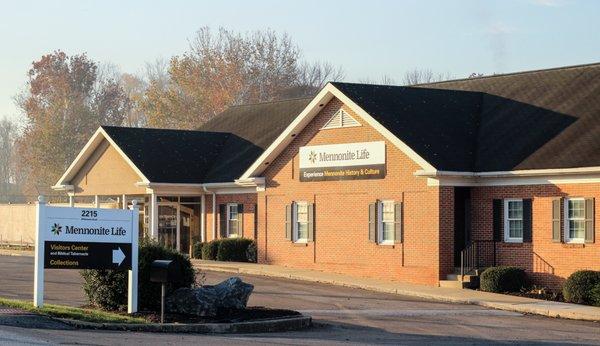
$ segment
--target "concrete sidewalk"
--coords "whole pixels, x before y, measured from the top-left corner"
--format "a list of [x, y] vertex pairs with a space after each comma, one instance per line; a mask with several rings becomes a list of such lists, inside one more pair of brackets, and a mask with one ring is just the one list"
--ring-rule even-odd
[[247, 263], [208, 261], [200, 260], [192, 260], [195, 267], [204, 270], [227, 272], [283, 278], [330, 284], [420, 298], [438, 301], [478, 305], [503, 310], [547, 316], [590, 321], [600, 321], [600, 308], [590, 306], [540, 300], [508, 295], [498, 294], [465, 289], [459, 289], [436, 287], [389, 281], [353, 277], [348, 275], [322, 272], [314, 270], [290, 268], [281, 266]]

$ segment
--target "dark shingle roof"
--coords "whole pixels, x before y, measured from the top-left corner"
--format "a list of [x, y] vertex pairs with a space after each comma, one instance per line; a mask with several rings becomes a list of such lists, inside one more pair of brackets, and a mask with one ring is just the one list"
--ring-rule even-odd
[[427, 84], [409, 87], [332, 83], [438, 170], [483, 172], [492, 171], [600, 166], [600, 64], [578, 66]]
[[477, 93], [458, 91], [450, 91], [405, 87], [342, 83], [331, 83], [350, 98], [391, 132], [399, 138], [434, 167], [442, 167], [446, 170], [469, 170], [475, 158], [476, 145], [474, 136], [477, 132], [477, 124], [481, 95]]
[[229, 139], [229, 134], [216, 132], [207, 132], [176, 130], [103, 126], [108, 135], [146, 177], [150, 182], [161, 183], [201, 183], [212, 165], [217, 161], [225, 142]]
[[102, 126], [106, 132], [149, 180], [155, 183], [197, 183], [230, 182], [240, 177], [243, 173], [305, 107], [311, 99], [298, 99], [231, 107], [205, 124], [195, 131]]

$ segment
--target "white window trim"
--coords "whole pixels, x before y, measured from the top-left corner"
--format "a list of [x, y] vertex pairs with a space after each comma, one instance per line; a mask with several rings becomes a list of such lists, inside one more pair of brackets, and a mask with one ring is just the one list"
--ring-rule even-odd
[[[239, 237], [240, 230], [239, 227], [239, 210], [238, 203], [227, 203], [226, 206], [226, 211], [227, 223], [226, 221], [227, 237], [230, 238], [235, 238]], [[237, 212], [237, 216], [238, 214], [236, 221], [238, 221], [238, 234], [230, 234], [230, 219], [231, 221], [230, 212], [230, 207], [232, 206], [236, 206]]]
[[[577, 244], [581, 244], [585, 243], [585, 198], [581, 197], [573, 197], [571, 198], [565, 198], [564, 201], [563, 211], [564, 225], [564, 235], [563, 235], [565, 243]], [[584, 223], [584, 237], [580, 238], [570, 238], [570, 232], [568, 212], [568, 202], [571, 200], [579, 200], [584, 202], [584, 216], [582, 220]], [[580, 219], [575, 219], [578, 220]]]
[[308, 237], [306, 238], [298, 238], [298, 231], [299, 233], [298, 224], [298, 205], [306, 205], [308, 208], [308, 203], [304, 201], [298, 201], [293, 203], [292, 208], [292, 217], [293, 225], [292, 230], [293, 242], [296, 243], [308, 243]]
[[[359, 121], [358, 121], [353, 117], [346, 111], [342, 109], [339, 109], [339, 110], [335, 112], [333, 116], [329, 119], [321, 129], [321, 130], [336, 129], [343, 128], [358, 127], [362, 126]], [[343, 119], [344, 115], [345, 115], [350, 118], [355, 122], [355, 124], [349, 125], [344, 125]], [[337, 115], [338, 117], [338, 113], [341, 113], [339, 114], [340, 120], [340, 124], [338, 125], [330, 125], [330, 123]]]
[[[395, 241], [394, 236], [395, 238], [395, 231], [391, 239], [383, 241], [383, 203], [391, 203], [394, 207], [394, 219], [395, 217], [395, 205], [394, 200], [380, 200], [377, 209], [377, 235], [378, 245], [394, 245]], [[395, 225], [395, 220], [393, 222]]]
[[[509, 220], [509, 216], [508, 218], [509, 213], [508, 206], [509, 202], [521, 202], [523, 209], [523, 199], [510, 198], [512, 199], [504, 199], [504, 203], [503, 207], [504, 211], [504, 242], [511, 243], [523, 243], [523, 237], [518, 238], [514, 237], [510, 237]], [[524, 215], [524, 209], [523, 214], [521, 220], [523, 223]], [[524, 234], [524, 229], [522, 231]]]

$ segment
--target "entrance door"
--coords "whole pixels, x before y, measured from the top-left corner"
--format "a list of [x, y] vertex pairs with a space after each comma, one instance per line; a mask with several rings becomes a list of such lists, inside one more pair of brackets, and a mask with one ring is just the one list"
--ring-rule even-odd
[[471, 210], [470, 187], [455, 187], [454, 222], [454, 262], [455, 266], [460, 266], [460, 252], [471, 242]]
[[178, 249], [178, 209], [177, 204], [158, 204], [158, 240], [160, 244], [173, 249]]
[[179, 233], [180, 245], [179, 250], [186, 254], [190, 252], [190, 243], [192, 224], [193, 210], [185, 206], [180, 205], [180, 214]]

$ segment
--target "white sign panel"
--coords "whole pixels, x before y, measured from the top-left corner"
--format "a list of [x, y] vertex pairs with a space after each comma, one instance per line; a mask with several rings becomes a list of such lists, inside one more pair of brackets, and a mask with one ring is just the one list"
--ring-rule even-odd
[[42, 229], [44, 233], [45, 241], [83, 242], [108, 243], [132, 243], [132, 228], [136, 225], [132, 225], [131, 211], [127, 210], [111, 209], [81, 208], [51, 207], [46, 207], [46, 215]]
[[352, 180], [365, 179], [380, 179], [385, 177], [386, 171], [386, 160], [385, 142], [381, 141], [375, 142], [366, 142], [311, 146], [300, 147], [299, 154], [300, 181]]

